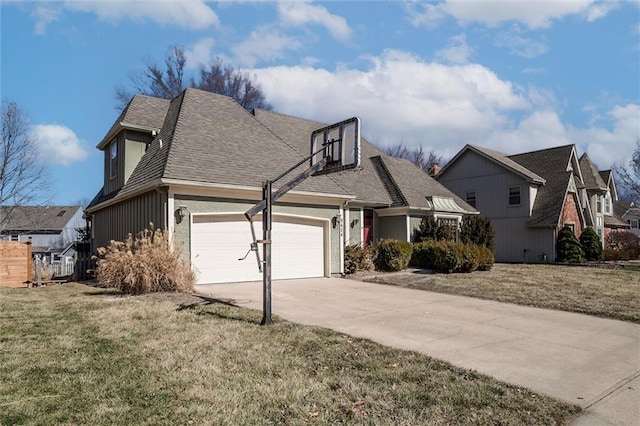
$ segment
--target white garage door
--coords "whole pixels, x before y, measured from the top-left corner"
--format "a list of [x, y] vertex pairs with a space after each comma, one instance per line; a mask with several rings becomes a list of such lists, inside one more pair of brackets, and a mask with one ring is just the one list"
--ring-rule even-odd
[[[255, 253], [250, 253], [245, 260], [239, 261], [247, 252], [251, 238], [250, 226], [245, 218], [225, 216], [217, 217], [213, 215], [205, 216], [194, 215], [191, 231], [191, 260], [198, 272], [198, 284], [250, 281], [260, 281], [263, 275], [258, 270]], [[324, 277], [325, 253], [324, 223], [320, 221], [274, 216], [272, 230], [272, 279], [283, 279], [317, 277]], [[262, 220], [256, 220], [254, 225], [258, 239], [262, 238]], [[260, 253], [262, 258], [262, 245], [260, 245]]]

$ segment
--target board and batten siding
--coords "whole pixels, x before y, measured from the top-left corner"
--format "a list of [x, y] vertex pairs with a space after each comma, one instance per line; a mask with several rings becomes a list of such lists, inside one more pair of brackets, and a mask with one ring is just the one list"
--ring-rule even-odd
[[92, 233], [93, 251], [100, 247], [106, 247], [110, 240], [124, 240], [128, 234], [135, 234], [149, 228], [149, 224], [153, 223], [154, 227], [164, 229], [167, 225], [167, 197], [166, 190], [153, 190], [138, 196], [101, 209], [93, 214], [92, 223], [93, 228]]
[[[362, 209], [357, 209], [351, 208], [345, 211], [345, 216], [346, 228], [348, 232], [348, 237], [345, 240], [345, 245], [362, 245], [362, 238], [363, 218]], [[345, 238], [347, 234], [345, 231]]]
[[[174, 197], [174, 207], [185, 206], [190, 213], [244, 213], [256, 203], [239, 200], [194, 196], [176, 195]], [[277, 220], [277, 214], [283, 214], [330, 220], [335, 216], [339, 215], [340, 206], [320, 206], [285, 204], [275, 204], [273, 208], [274, 220]], [[340, 225], [335, 227], [329, 225], [330, 249], [330, 274], [341, 274], [340, 249]], [[174, 230], [175, 240], [178, 244], [184, 259], [189, 260], [191, 256], [190, 249], [190, 221], [188, 216], [180, 223], [176, 223]], [[262, 239], [262, 221], [255, 221], [254, 224], [257, 238]], [[247, 251], [251, 242], [247, 241]], [[240, 258], [246, 253], [239, 253]], [[247, 220], [247, 229], [250, 226]]]
[[[544, 258], [551, 262], [554, 258], [554, 240], [555, 230], [551, 228], [529, 228], [528, 223], [532, 205], [537, 192], [525, 178], [471, 151], [467, 151], [439, 177], [438, 181], [464, 200], [467, 192], [474, 191], [476, 196], [476, 209], [480, 212], [480, 216], [490, 218], [495, 231], [496, 241], [495, 259], [499, 262], [537, 262]], [[521, 203], [517, 206], [509, 206], [509, 187], [520, 186]]]
[[[122, 188], [133, 172], [138, 163], [146, 151], [147, 144], [151, 143], [153, 136], [149, 133], [127, 130], [119, 133], [104, 149], [104, 193], [105, 195]], [[117, 144], [117, 154], [115, 163], [116, 167], [116, 173], [114, 177], [111, 177], [110, 154], [111, 144], [115, 141]]]

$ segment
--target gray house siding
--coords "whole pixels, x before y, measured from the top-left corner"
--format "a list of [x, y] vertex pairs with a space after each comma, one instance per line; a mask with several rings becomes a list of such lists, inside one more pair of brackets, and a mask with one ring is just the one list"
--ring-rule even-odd
[[[174, 195], [174, 207], [184, 206], [192, 213], [244, 213], [256, 203], [240, 200]], [[274, 214], [287, 214], [329, 220], [339, 214], [340, 207], [278, 204], [274, 206]], [[330, 226], [330, 254], [331, 274], [340, 274], [340, 227]], [[175, 225], [175, 240], [181, 249], [183, 259], [190, 259], [190, 224], [187, 218], [180, 223]], [[258, 239], [262, 238], [262, 226], [260, 220], [254, 224]], [[248, 250], [250, 241], [247, 241]], [[240, 253], [240, 257], [246, 253]], [[278, 241], [274, 241], [275, 246]]]
[[[536, 230], [528, 228], [527, 223], [530, 215], [531, 197], [530, 185], [523, 177], [495, 164], [489, 160], [471, 152], [465, 152], [456, 162], [449, 167], [444, 175], [440, 177], [439, 182], [465, 200], [468, 192], [475, 192], [476, 202], [476, 207], [480, 212], [480, 216], [490, 218], [496, 234], [496, 260], [502, 262], [532, 262], [537, 261], [539, 253], [546, 253], [548, 258], [552, 257], [554, 252], [553, 248], [549, 249], [546, 234], [554, 230]], [[513, 206], [509, 205], [509, 187], [519, 187], [521, 201], [519, 205]]]
[[427, 215], [418, 216], [420, 215], [411, 215], [410, 218], [410, 224], [409, 229], [410, 233], [409, 237], [411, 242], [417, 242], [417, 235], [419, 231], [422, 220]]
[[[121, 188], [124, 184], [124, 174], [123, 176], [124, 166], [123, 157], [125, 140], [123, 131], [121, 132], [109, 143], [103, 152], [104, 154], [104, 193], [109, 194]], [[116, 159], [114, 164], [115, 168], [115, 174], [112, 178], [110, 152], [112, 143], [116, 143], [117, 151]]]
[[[345, 245], [361, 245], [362, 241], [362, 232], [363, 220], [361, 212], [361, 209], [349, 209], [345, 211], [345, 218], [346, 228], [348, 232], [348, 238], [345, 238]], [[346, 232], [344, 236], [347, 236]]]
[[94, 213], [92, 222], [93, 230], [92, 238], [94, 251], [99, 247], [105, 247], [112, 240], [124, 240], [128, 234], [136, 234], [141, 231], [148, 228], [151, 222], [157, 228], [166, 228], [167, 196], [165, 191], [157, 191], [153, 190], [137, 197], [126, 200], [114, 205], [106, 207]]
[[[152, 141], [153, 137], [147, 133], [127, 130], [119, 133], [108, 146], [104, 149], [104, 193], [108, 194], [123, 187], [144, 154], [148, 143]], [[112, 179], [110, 151], [113, 141], [117, 142], [117, 155], [114, 163], [116, 171], [115, 175]]]
[[377, 239], [393, 239], [407, 241], [407, 218], [405, 214], [401, 216], [393, 216], [377, 217], [378, 229]]

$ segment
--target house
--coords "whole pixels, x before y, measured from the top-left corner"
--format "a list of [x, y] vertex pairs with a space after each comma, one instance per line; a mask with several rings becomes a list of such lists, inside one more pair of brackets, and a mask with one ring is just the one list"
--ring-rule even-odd
[[599, 172], [586, 154], [578, 158], [575, 146], [569, 145], [508, 156], [502, 153], [474, 145], [467, 145], [443, 167], [437, 177], [438, 181], [480, 211], [482, 216], [490, 218], [496, 233], [496, 260], [503, 262], [524, 262], [555, 261], [555, 245], [558, 231], [565, 226], [571, 227], [578, 238], [586, 226], [593, 227], [604, 242], [605, 235], [613, 229], [626, 226], [614, 213], [612, 205], [618, 199], [611, 171]]
[[[191, 261], [199, 273], [198, 283], [208, 283], [261, 280], [254, 256], [246, 256], [253, 238], [243, 213], [262, 199], [262, 181], [273, 178], [310, 155], [310, 133], [325, 124], [261, 110], [249, 113], [231, 98], [195, 89], [187, 89], [171, 102], [138, 94], [134, 97], [97, 147], [104, 152], [104, 185], [87, 209], [92, 225], [92, 248], [97, 248], [143, 230], [151, 222], [157, 227], [166, 228], [174, 243], [182, 247], [182, 257]], [[382, 238], [413, 239], [422, 217], [430, 215], [442, 220], [460, 221], [464, 214], [477, 214], [477, 211], [408, 161], [388, 157], [363, 139], [360, 167], [354, 170], [312, 176], [285, 195], [273, 207], [273, 279], [329, 276], [343, 273], [344, 246], [350, 244], [368, 244]], [[308, 167], [306, 163], [275, 184], [277, 188]], [[256, 218], [256, 230], [261, 238], [260, 218]]]
[[614, 206], [617, 216], [621, 218], [624, 224], [627, 225], [627, 231], [632, 233], [640, 237], [640, 206], [639, 206], [633, 202], [618, 201]]
[[0, 216], [3, 224], [0, 233], [0, 240], [15, 241], [27, 241], [32, 237], [32, 253], [46, 259], [51, 263], [59, 261], [66, 261], [65, 257], [72, 257], [73, 253], [68, 249], [77, 240], [80, 232], [86, 228], [86, 222], [83, 218], [83, 210], [81, 206], [0, 206]]

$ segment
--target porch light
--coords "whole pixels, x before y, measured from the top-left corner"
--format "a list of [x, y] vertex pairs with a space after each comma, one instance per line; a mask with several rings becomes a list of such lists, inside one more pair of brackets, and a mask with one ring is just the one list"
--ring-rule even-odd
[[175, 210], [176, 223], [180, 224], [189, 213], [189, 211], [187, 207], [183, 205], [180, 205], [176, 211]]

